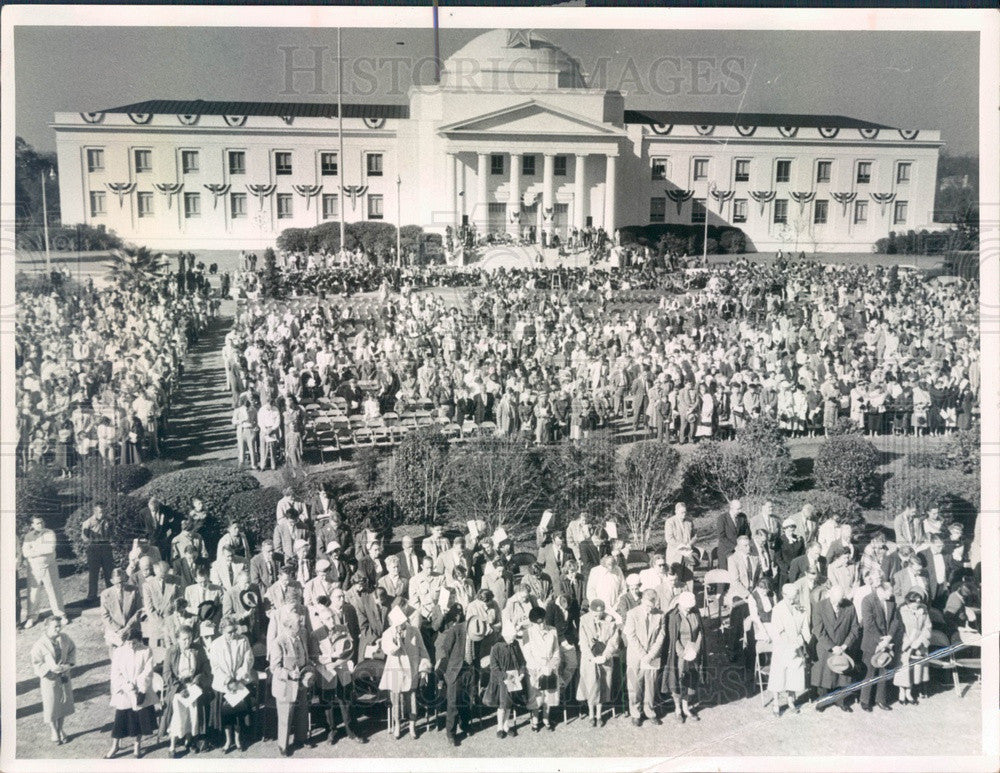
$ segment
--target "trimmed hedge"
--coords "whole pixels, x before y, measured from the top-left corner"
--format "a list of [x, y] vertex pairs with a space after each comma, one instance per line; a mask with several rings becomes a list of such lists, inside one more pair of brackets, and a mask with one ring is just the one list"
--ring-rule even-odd
[[58, 495], [51, 472], [47, 467], [34, 466], [24, 476], [16, 478], [15, 491], [15, 524], [18, 537], [23, 534], [30, 528], [31, 518], [35, 515], [41, 515], [52, 528], [54, 518], [59, 514], [60, 506]]
[[946, 502], [949, 494], [948, 487], [936, 476], [931, 476], [922, 471], [904, 470], [890, 478], [884, 488], [882, 496], [883, 507], [891, 518], [909, 507], [915, 507], [919, 513], [923, 514], [933, 507], [942, 507]]
[[843, 434], [828, 437], [821, 443], [814, 460], [814, 477], [818, 488], [835, 493], [861, 505], [871, 503], [877, 493], [879, 456], [877, 449], [871, 442], [856, 434]]
[[117, 494], [129, 493], [149, 482], [152, 478], [151, 470], [142, 465], [109, 465], [95, 458], [88, 458], [82, 466], [79, 479], [83, 495], [90, 500], [103, 501], [113, 498]]
[[861, 507], [855, 502], [835, 492], [821, 490], [808, 493], [808, 502], [813, 505], [816, 514], [820, 522], [825, 521], [831, 514], [835, 517], [838, 524], [850, 523], [858, 531], [864, 526], [865, 521]]
[[[124, 568], [134, 539], [143, 535], [142, 514], [146, 507], [146, 500], [136, 497], [123, 494], [116, 494], [101, 504], [111, 526], [112, 544], [116, 565]], [[86, 565], [86, 548], [81, 535], [82, 523], [92, 515], [92, 505], [88, 503], [74, 510], [67, 519], [64, 529], [65, 535], [72, 545], [81, 567]]]
[[276, 520], [276, 510], [278, 502], [282, 497], [282, 490], [272, 487], [237, 492], [228, 500], [222, 514], [224, 519], [236, 521], [248, 538], [252, 549], [256, 549], [263, 539], [269, 539], [272, 535]]

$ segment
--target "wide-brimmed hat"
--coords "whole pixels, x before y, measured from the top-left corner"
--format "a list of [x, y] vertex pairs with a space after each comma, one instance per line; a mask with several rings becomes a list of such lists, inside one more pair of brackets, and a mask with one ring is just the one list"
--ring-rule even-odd
[[198, 605], [198, 618], [202, 621], [208, 621], [215, 617], [219, 611], [219, 606], [217, 602], [212, 600], [205, 600]]
[[853, 670], [855, 666], [853, 659], [845, 653], [833, 653], [827, 659], [826, 665], [832, 671], [837, 674], [843, 674]]
[[876, 668], [884, 668], [890, 665], [892, 661], [892, 653], [887, 650], [879, 650], [873, 654], [871, 661], [872, 665]]
[[471, 617], [468, 622], [468, 636], [471, 641], [478, 642], [486, 638], [490, 632], [490, 627], [487, 621], [479, 617]]
[[240, 592], [239, 597], [241, 604], [248, 609], [255, 608], [260, 605], [260, 595], [258, 591], [252, 588], [247, 588]]
[[343, 629], [334, 634], [331, 638], [332, 642], [331, 655], [334, 659], [341, 660], [350, 657], [353, 653], [353, 643], [348, 631]]

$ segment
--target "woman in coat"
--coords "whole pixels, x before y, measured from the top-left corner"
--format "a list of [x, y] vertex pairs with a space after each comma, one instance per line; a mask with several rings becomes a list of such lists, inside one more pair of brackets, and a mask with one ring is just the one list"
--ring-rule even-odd
[[483, 697], [483, 705], [497, 708], [497, 737], [503, 739], [508, 735], [517, 736], [517, 730], [510, 713], [516, 700], [522, 700], [523, 692], [523, 679], [525, 668], [525, 661], [513, 628], [504, 631], [502, 640], [493, 645], [490, 651], [490, 664], [489, 681]]
[[532, 731], [540, 732], [543, 718], [545, 726], [550, 730], [555, 730], [550, 718], [550, 709], [559, 703], [559, 676], [561, 661], [561, 651], [556, 630], [545, 624], [545, 611], [540, 607], [531, 607], [528, 616], [528, 626], [524, 629], [523, 640], [521, 646], [527, 669], [528, 679], [527, 708], [532, 712]]
[[404, 704], [408, 704], [410, 734], [413, 739], [417, 738], [416, 725], [417, 707], [416, 692], [421, 676], [431, 673], [431, 663], [427, 649], [418, 629], [409, 623], [405, 613], [400, 607], [394, 607], [389, 614], [389, 625], [382, 635], [379, 646], [387, 658], [378, 689], [389, 691], [392, 711], [393, 738], [399, 739], [402, 734], [402, 720], [404, 712]]
[[254, 657], [249, 640], [239, 633], [239, 626], [234, 618], [225, 618], [220, 625], [221, 635], [212, 641], [208, 651], [208, 657], [211, 668], [213, 697], [212, 716], [212, 725], [225, 731], [225, 753], [234, 749], [234, 737], [241, 751], [245, 748], [241, 730], [245, 729], [256, 699], [256, 673], [254, 669]]
[[900, 648], [901, 662], [893, 677], [893, 684], [900, 688], [900, 703], [918, 703], [915, 693], [919, 685], [927, 681], [929, 676], [927, 663], [911, 665], [911, 661], [916, 661], [926, 656], [930, 642], [932, 627], [926, 604], [926, 595], [921, 589], [914, 589], [906, 594], [904, 603], [899, 610], [904, 629], [902, 643]]
[[105, 757], [110, 759], [117, 755], [121, 738], [134, 737], [133, 756], [142, 757], [141, 745], [143, 736], [152, 734], [156, 731], [155, 705], [157, 697], [152, 687], [153, 661], [151, 650], [142, 642], [138, 626], [132, 626], [124, 635], [124, 641], [122, 645], [114, 649], [111, 659], [110, 680], [111, 706], [116, 709], [112, 731], [112, 745]]
[[290, 756], [289, 740], [292, 735], [296, 744], [303, 742], [306, 723], [305, 713], [307, 709], [311, 674], [307, 669], [308, 661], [307, 645], [304, 643], [300, 627], [303, 623], [299, 613], [287, 609], [280, 616], [280, 630], [269, 653], [269, 664], [272, 676], [271, 692], [276, 702], [277, 716], [277, 742], [281, 756]]
[[[820, 702], [830, 691], [845, 687], [852, 683], [852, 674], [846, 671], [838, 673], [829, 667], [828, 662], [831, 655], [847, 654], [859, 644], [861, 631], [856, 611], [850, 600], [851, 590], [835, 583], [830, 588], [826, 597], [813, 607], [812, 618], [812, 628], [816, 641], [816, 660], [812, 667], [811, 683], [817, 690], [817, 698]], [[849, 694], [845, 692], [837, 699], [837, 705], [844, 711], [851, 711], [847, 705]], [[829, 705], [820, 703], [816, 711], [823, 711]]]
[[678, 721], [683, 724], [688, 717], [699, 721], [697, 713], [691, 708], [691, 703], [696, 701], [698, 685], [707, 662], [704, 628], [701, 617], [696, 608], [696, 600], [693, 592], [685, 591], [678, 596], [677, 604], [667, 617], [667, 642], [666, 663], [661, 686], [661, 692], [669, 692], [672, 696]]
[[63, 730], [64, 718], [75, 711], [72, 684], [70, 678], [71, 671], [75, 663], [75, 644], [66, 634], [62, 633], [62, 619], [54, 616], [47, 619], [43, 636], [36, 641], [31, 650], [31, 662], [34, 673], [39, 677], [42, 702], [43, 719], [51, 727], [51, 740], [60, 746], [66, 742], [66, 736]]
[[811, 636], [808, 619], [804, 610], [797, 601], [798, 587], [789, 583], [782, 586], [782, 600], [776, 604], [772, 612], [771, 623], [773, 646], [768, 689], [774, 693], [773, 713], [777, 716], [781, 714], [782, 703], [780, 694], [787, 693], [788, 706], [794, 714], [800, 711], [795, 705], [797, 694], [804, 692], [805, 688], [807, 646]]
[[178, 631], [177, 644], [168, 649], [163, 664], [163, 712], [160, 719], [160, 735], [168, 734], [171, 758], [177, 757], [176, 745], [179, 740], [189, 750], [201, 752], [207, 750], [206, 741], [204, 737], [208, 699], [210, 694], [211, 670], [208, 659], [203, 648], [197, 644], [194, 630], [188, 626]]
[[607, 615], [604, 601], [595, 598], [589, 605], [589, 611], [580, 617], [579, 628], [580, 656], [580, 676], [577, 692], [577, 699], [587, 701], [591, 726], [604, 725], [603, 704], [610, 699], [612, 668], [620, 640], [618, 626], [613, 618]]

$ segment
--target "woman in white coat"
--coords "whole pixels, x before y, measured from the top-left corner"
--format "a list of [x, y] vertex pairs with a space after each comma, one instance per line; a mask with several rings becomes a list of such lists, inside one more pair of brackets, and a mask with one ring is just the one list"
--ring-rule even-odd
[[782, 693], [787, 693], [787, 699], [790, 710], [796, 714], [800, 711], [795, 705], [796, 696], [805, 691], [807, 666], [806, 649], [811, 635], [809, 618], [798, 602], [796, 585], [789, 583], [782, 586], [782, 600], [774, 606], [771, 617], [771, 631], [773, 639], [773, 647], [768, 688], [774, 695], [773, 712], [776, 716], [781, 714], [782, 703], [781, 699]]
[[390, 693], [392, 721], [390, 727], [397, 741], [402, 735], [402, 718], [404, 711], [404, 704], [408, 704], [410, 734], [413, 739], [417, 739], [416, 724], [417, 709], [416, 692], [421, 676], [431, 673], [431, 662], [420, 631], [409, 623], [405, 611], [397, 606], [389, 612], [389, 623], [380, 640], [381, 651], [386, 655], [386, 661], [379, 687], [380, 690], [386, 690]]
[[543, 608], [535, 606], [531, 609], [528, 616], [528, 626], [525, 628], [521, 647], [528, 674], [527, 707], [532, 714], [532, 731], [539, 732], [543, 717], [545, 726], [550, 730], [555, 730], [550, 718], [550, 708], [559, 703], [559, 678], [561, 655], [557, 632], [553, 627], [544, 624], [545, 614]]
[[110, 674], [111, 706], [116, 709], [112, 733], [112, 745], [105, 757], [109, 760], [118, 754], [120, 739], [134, 737], [133, 756], [142, 757], [141, 743], [144, 736], [156, 732], [156, 720], [154, 707], [157, 697], [152, 685], [153, 665], [152, 651], [143, 644], [138, 626], [134, 626], [126, 632], [123, 644], [114, 650], [111, 660]]
[[45, 634], [37, 640], [31, 650], [31, 660], [34, 673], [39, 677], [44, 720], [50, 726], [52, 741], [59, 745], [65, 744], [66, 736], [63, 730], [63, 723], [66, 716], [74, 713], [74, 703], [73, 690], [70, 675], [75, 662], [75, 645], [67, 635], [61, 632], [62, 620], [56, 616], [46, 619]]

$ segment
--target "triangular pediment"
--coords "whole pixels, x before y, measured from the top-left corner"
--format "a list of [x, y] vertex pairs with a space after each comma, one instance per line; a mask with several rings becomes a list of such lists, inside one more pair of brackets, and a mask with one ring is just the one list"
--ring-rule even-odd
[[539, 135], [568, 135], [598, 137], [612, 137], [622, 135], [623, 131], [614, 126], [602, 123], [561, 108], [535, 100], [525, 102], [488, 113], [468, 118], [440, 127], [439, 133], [455, 136], [470, 134]]

